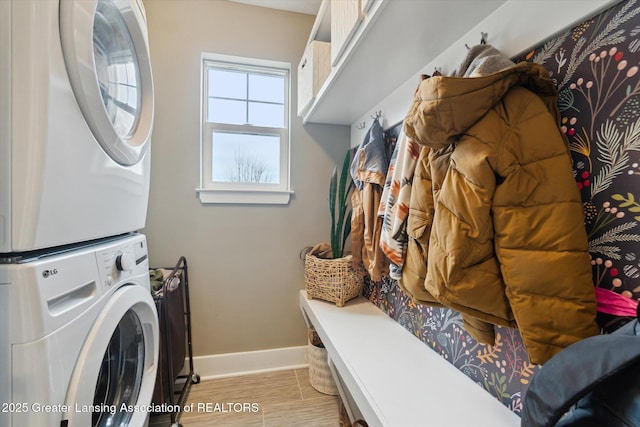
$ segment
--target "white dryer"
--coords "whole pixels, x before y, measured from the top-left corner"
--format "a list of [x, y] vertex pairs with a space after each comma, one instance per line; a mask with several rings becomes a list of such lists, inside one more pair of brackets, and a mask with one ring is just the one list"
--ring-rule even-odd
[[154, 99], [145, 14], [141, 0], [1, 0], [0, 5], [0, 253], [13, 253], [60, 246], [135, 231], [145, 226], [149, 190], [150, 142], [153, 121]]
[[119, 426], [142, 427], [147, 417], [155, 383], [158, 357], [159, 329], [155, 305], [149, 289], [149, 268], [145, 236], [133, 234], [70, 251], [31, 259], [25, 258], [13, 264], [0, 264], [0, 386], [0, 427], [42, 427], [61, 426], [76, 427]]

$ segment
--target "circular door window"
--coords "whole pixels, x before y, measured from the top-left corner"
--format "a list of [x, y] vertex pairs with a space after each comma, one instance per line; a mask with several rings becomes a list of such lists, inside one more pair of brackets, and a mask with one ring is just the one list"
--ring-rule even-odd
[[117, 135], [121, 138], [128, 138], [135, 130], [139, 116], [141, 91], [140, 82], [139, 68], [134, 46], [121, 13], [112, 1], [98, 1], [94, 22], [93, 39], [93, 45], [96, 74], [104, 107]]
[[96, 140], [108, 155], [120, 164], [128, 166], [138, 163], [148, 150], [153, 120], [153, 88], [144, 12], [136, 0], [60, 0], [60, 29], [64, 60], [73, 92], [84, 117]]
[[119, 288], [111, 295], [99, 314], [86, 338], [67, 389], [66, 402], [67, 411], [63, 418], [70, 426], [111, 427], [121, 427], [142, 425], [148, 414], [147, 410], [152, 398], [156, 378], [158, 349], [158, 320], [154, 302], [147, 288], [137, 285], [126, 285]]
[[[134, 406], [139, 395], [143, 374], [145, 352], [142, 325], [137, 315], [130, 309], [125, 314], [117, 326], [112, 336], [104, 355], [99, 373], [94, 397], [91, 426], [95, 427], [122, 426], [128, 426], [133, 412], [121, 410], [123, 404], [128, 408]], [[117, 408], [116, 412], [102, 408]]]

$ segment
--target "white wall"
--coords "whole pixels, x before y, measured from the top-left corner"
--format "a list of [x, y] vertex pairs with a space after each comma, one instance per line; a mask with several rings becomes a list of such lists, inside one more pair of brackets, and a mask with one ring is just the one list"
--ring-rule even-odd
[[313, 16], [293, 13], [219, 0], [145, 0], [156, 98], [156, 109], [152, 148], [151, 190], [147, 226], [143, 231], [148, 237], [151, 266], [172, 266], [182, 254], [186, 256], [189, 266], [194, 350], [196, 355], [212, 355], [306, 345], [306, 328], [298, 306], [298, 290], [304, 288], [303, 265], [298, 255], [302, 247], [329, 240], [328, 189], [329, 177], [334, 165], [340, 163], [348, 146], [349, 126], [303, 125], [293, 114], [291, 126], [291, 176], [294, 193], [289, 205], [201, 205], [194, 190], [199, 186], [199, 164], [200, 52], [207, 52], [268, 59], [292, 63], [292, 106], [297, 106], [297, 67], [314, 20]]
[[[493, 13], [473, 27], [457, 42], [449, 46], [442, 46], [442, 53], [433, 58], [425, 58], [425, 66], [409, 80], [391, 93], [382, 98], [378, 104], [354, 123], [351, 127], [351, 145], [356, 146], [362, 141], [371, 122], [371, 117], [378, 111], [383, 111], [385, 128], [396, 124], [403, 120], [413, 99], [413, 95], [420, 80], [420, 74], [432, 74], [435, 67], [439, 67], [445, 75], [453, 71], [465, 55], [466, 45], [472, 46], [480, 42], [481, 32], [489, 33], [486, 41], [510, 57], [520, 54], [561, 32], [611, 6], [621, 0], [508, 0]], [[364, 122], [367, 126], [363, 129], [358, 129], [358, 125]]]

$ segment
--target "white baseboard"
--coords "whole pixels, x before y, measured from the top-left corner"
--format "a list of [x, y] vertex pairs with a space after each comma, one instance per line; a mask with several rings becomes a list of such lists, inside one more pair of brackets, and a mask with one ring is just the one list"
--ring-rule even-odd
[[[202, 379], [211, 379], [275, 371], [293, 369], [304, 368], [308, 366], [307, 357], [307, 346], [299, 346], [297, 347], [292, 347], [233, 353], [201, 356], [197, 356], [193, 358], [194, 370]], [[186, 360], [185, 368], [188, 369], [188, 360]]]

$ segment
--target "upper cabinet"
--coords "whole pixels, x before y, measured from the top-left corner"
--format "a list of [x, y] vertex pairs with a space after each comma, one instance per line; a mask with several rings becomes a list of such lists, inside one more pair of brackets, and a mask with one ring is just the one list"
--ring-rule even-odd
[[[419, 72], [427, 63], [455, 42], [471, 28], [503, 4], [504, 0], [323, 0], [308, 42], [307, 50], [299, 65], [299, 86], [306, 88], [299, 102], [298, 115], [302, 117], [304, 123], [321, 123], [350, 125], [375, 106], [377, 102]], [[469, 45], [480, 41], [479, 33], [476, 40], [468, 40]], [[461, 43], [461, 54], [466, 48]]]

